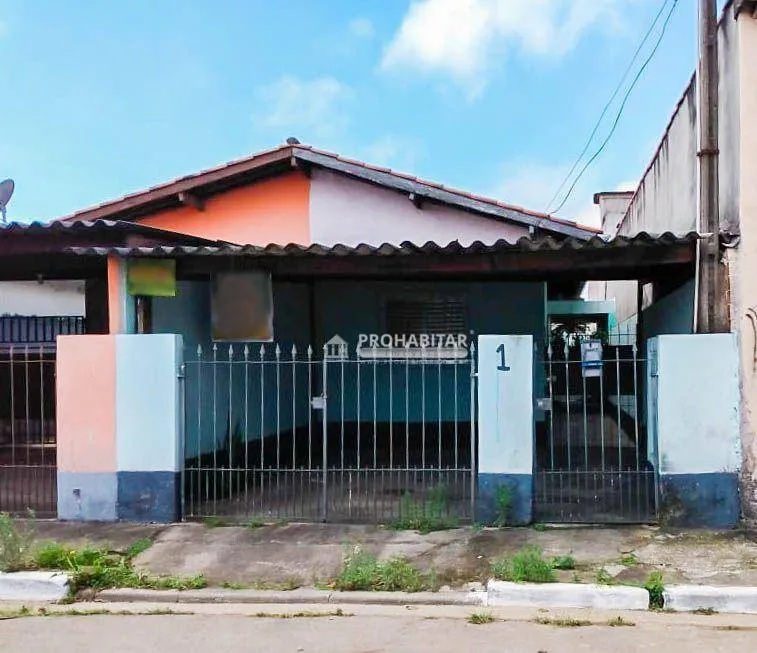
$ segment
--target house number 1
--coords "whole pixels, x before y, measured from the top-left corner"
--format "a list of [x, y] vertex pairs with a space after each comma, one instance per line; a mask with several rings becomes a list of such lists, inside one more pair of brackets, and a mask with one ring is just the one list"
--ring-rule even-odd
[[496, 351], [500, 356], [500, 360], [499, 364], [497, 368], [498, 371], [510, 371], [510, 367], [506, 365], [505, 352], [505, 344], [500, 344]]

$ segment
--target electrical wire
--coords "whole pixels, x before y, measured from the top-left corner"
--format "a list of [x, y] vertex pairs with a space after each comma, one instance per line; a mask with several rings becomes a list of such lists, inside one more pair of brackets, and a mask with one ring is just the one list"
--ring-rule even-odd
[[662, 26], [662, 29], [653, 49], [643, 63], [625, 94], [611, 129], [609, 133], [598, 149], [586, 163], [576, 177], [562, 201], [552, 213], [558, 213], [564, 206], [570, 197], [578, 182], [591, 164], [599, 157], [614, 134], [629, 98], [639, 80], [656, 53], [661, 43], [673, 13], [678, 5], [678, 0], [673, 0], [673, 3]]
[[576, 159], [547, 204], [545, 212], [549, 213], [549, 209], [560, 194], [566, 184], [571, 177], [585, 155], [594, 139], [605, 116], [620, 91], [635, 63], [641, 51], [652, 33], [670, 0], [663, 0], [660, 8], [634, 53], [632, 58], [615, 88], [611, 96], [605, 105], [590, 134], [582, 150]]

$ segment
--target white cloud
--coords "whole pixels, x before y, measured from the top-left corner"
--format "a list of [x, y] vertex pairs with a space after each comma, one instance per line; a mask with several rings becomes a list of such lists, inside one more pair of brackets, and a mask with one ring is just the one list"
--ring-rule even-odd
[[272, 84], [259, 88], [256, 94], [260, 109], [255, 112], [254, 116], [257, 126], [270, 130], [277, 130], [282, 140], [289, 135], [297, 136], [305, 143], [311, 138], [320, 139], [334, 139], [345, 131], [349, 122], [347, 108], [354, 98], [354, 94], [351, 88], [332, 77], [321, 77], [310, 80], [302, 80], [293, 76], [284, 76]]
[[612, 29], [621, 0], [417, 0], [412, 3], [399, 28], [384, 53], [380, 68], [387, 71], [411, 68], [425, 72], [439, 72], [449, 74], [459, 82], [480, 90], [487, 72], [508, 49], [545, 57], [560, 57], [572, 49], [586, 32], [593, 28]]
[[350, 22], [348, 28], [351, 35], [360, 38], [369, 39], [373, 37], [375, 33], [375, 29], [371, 20], [363, 17], [359, 17], [354, 19]]

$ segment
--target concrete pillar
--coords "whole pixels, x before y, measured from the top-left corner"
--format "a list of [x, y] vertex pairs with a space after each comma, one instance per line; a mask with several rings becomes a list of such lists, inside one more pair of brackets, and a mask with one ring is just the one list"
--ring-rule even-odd
[[59, 338], [57, 371], [58, 403], [57, 427], [58, 439], [58, 517], [63, 520], [169, 522], [180, 518], [180, 475], [183, 458], [181, 424], [181, 390], [178, 377], [181, 364], [182, 343], [180, 335], [161, 335], [69, 336]]
[[648, 418], [650, 458], [656, 461], [660, 477], [660, 520], [671, 525], [713, 527], [734, 527], [740, 519], [738, 484], [741, 459], [740, 433], [739, 358], [735, 334], [705, 334], [701, 335], [666, 335], [650, 339], [647, 346]]
[[476, 520], [483, 523], [492, 523], [499, 520], [498, 497], [505, 493], [510, 497], [511, 507], [508, 522], [514, 524], [527, 524], [532, 520], [534, 419], [533, 410], [533, 337], [529, 335], [515, 336], [482, 335], [478, 339], [478, 491], [476, 509]]

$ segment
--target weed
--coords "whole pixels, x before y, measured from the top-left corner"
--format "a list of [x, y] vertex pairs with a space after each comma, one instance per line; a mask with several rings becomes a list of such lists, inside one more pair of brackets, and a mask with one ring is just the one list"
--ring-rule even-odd
[[263, 580], [258, 580], [253, 582], [248, 586], [252, 589], [259, 590], [268, 590], [291, 591], [303, 586], [304, 582], [300, 577], [287, 577], [284, 581], [278, 582]]
[[243, 590], [248, 588], [247, 584], [237, 582], [229, 581], [224, 581], [221, 586], [223, 589], [238, 590]]
[[700, 608], [693, 610], [693, 614], [701, 615], [705, 615], [709, 616], [717, 614], [717, 612], [714, 608], [710, 607], [706, 607], [708, 608]]
[[634, 553], [629, 553], [631, 554], [626, 554], [621, 557], [619, 561], [620, 564], [627, 567], [634, 567], [639, 564], [639, 560]]
[[605, 568], [601, 568], [596, 571], [595, 577], [595, 583], [601, 585], [617, 585], [617, 580], [613, 576], [609, 574]]
[[249, 519], [244, 523], [245, 528], [252, 530], [258, 529], [266, 526], [266, 522], [258, 517], [253, 517]]
[[286, 526], [290, 523], [288, 519], [284, 518], [278, 518], [280, 519], [276, 520], [275, 525], [281, 527]]
[[214, 529], [216, 528], [230, 526], [231, 524], [228, 520], [218, 516], [209, 516], [202, 519], [205, 528], [210, 529]]
[[494, 622], [495, 620], [491, 613], [485, 612], [479, 612], [477, 613], [473, 613], [467, 618], [467, 622], [471, 624], [478, 625], [488, 624]]
[[632, 627], [636, 625], [635, 622], [629, 621], [624, 619], [620, 616], [616, 617], [616, 618], [608, 620], [607, 626], [614, 627]]
[[491, 571], [496, 579], [515, 582], [529, 582], [544, 583], [556, 581], [552, 562], [543, 558], [541, 548], [530, 546], [522, 549], [510, 558], [495, 559], [491, 564]]
[[649, 608], [655, 610], [660, 610], [664, 608], [664, 582], [662, 573], [659, 571], [652, 571], [644, 585], [645, 589], [649, 592]]
[[342, 569], [334, 584], [335, 589], [343, 591], [357, 591], [361, 590], [372, 591], [397, 591], [416, 592], [433, 588], [433, 576], [422, 573], [403, 558], [397, 557], [392, 558], [385, 562], [379, 562], [374, 556], [355, 547], [352, 552], [345, 557]]
[[132, 544], [127, 550], [124, 554], [127, 560], [131, 560], [147, 550], [151, 547], [153, 543], [151, 539], [147, 538], [141, 538]]
[[540, 523], [534, 523], [533, 522], [532, 527], [533, 530], [538, 532], [542, 532], [547, 530], [547, 528], [546, 524]]
[[505, 527], [510, 521], [512, 509], [513, 495], [511, 488], [506, 485], [496, 487], [494, 500], [496, 515], [494, 525], [498, 527]]
[[534, 622], [541, 625], [548, 625], [556, 627], [568, 628], [588, 626], [592, 625], [592, 621], [563, 617], [559, 618], [537, 617]]
[[568, 554], [564, 556], [557, 556], [552, 559], [552, 568], [559, 570], [574, 570], [576, 566], [576, 562], [574, 558]]
[[31, 531], [20, 528], [9, 514], [5, 513], [0, 513], [0, 572], [15, 571], [23, 568], [26, 564], [32, 537]]
[[442, 485], [430, 489], [425, 501], [415, 501], [409, 493], [403, 494], [400, 505], [400, 513], [401, 517], [389, 526], [395, 530], [416, 530], [423, 534], [427, 534], [434, 531], [447, 530], [455, 528], [459, 525], [459, 521], [454, 517], [448, 514], [448, 502], [446, 490]]
[[258, 618], [269, 618], [282, 619], [305, 618], [332, 617], [349, 617], [354, 616], [353, 613], [346, 613], [341, 608], [336, 610], [327, 612], [307, 611], [303, 611], [292, 613], [274, 613], [258, 612], [251, 616]]
[[[72, 574], [71, 589], [73, 594], [82, 589], [90, 589], [97, 590], [115, 587], [125, 587], [155, 589], [174, 589], [179, 590], [204, 588], [207, 584], [202, 575], [187, 577], [170, 576], [166, 577], [153, 577], [134, 569], [131, 562], [130, 552], [124, 555], [111, 554], [104, 550], [87, 547], [77, 550], [67, 548], [58, 543], [48, 542], [35, 549], [33, 560], [35, 568], [64, 570]], [[140, 542], [134, 545], [134, 550], [139, 550], [144, 544]]]

